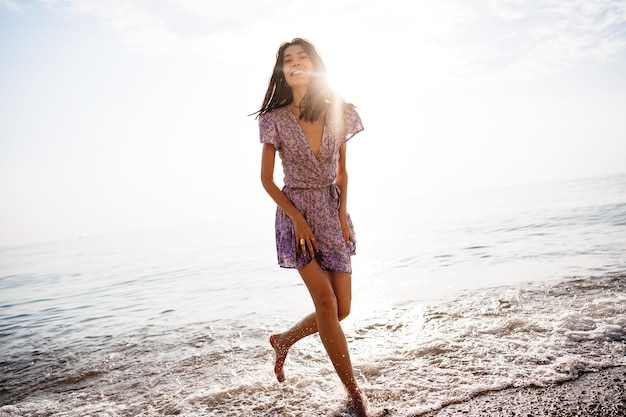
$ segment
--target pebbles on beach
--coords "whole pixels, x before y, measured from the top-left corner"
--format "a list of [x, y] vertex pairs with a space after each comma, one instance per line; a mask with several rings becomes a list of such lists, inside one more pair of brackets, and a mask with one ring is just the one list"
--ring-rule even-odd
[[616, 367], [597, 372], [584, 374], [575, 380], [545, 387], [529, 387], [508, 389], [476, 397], [464, 403], [452, 404], [440, 410], [421, 415], [424, 417], [445, 417], [449, 416], [532, 417], [546, 416], [555, 417], [626, 417], [626, 367]]

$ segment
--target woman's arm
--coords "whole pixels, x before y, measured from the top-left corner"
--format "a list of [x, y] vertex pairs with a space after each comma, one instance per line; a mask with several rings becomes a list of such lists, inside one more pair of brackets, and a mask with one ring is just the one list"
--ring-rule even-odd
[[292, 220], [296, 217], [301, 214], [275, 183], [273, 178], [275, 159], [275, 147], [270, 144], [263, 144], [261, 168], [261, 181], [265, 190]]
[[346, 143], [344, 142], [340, 147], [340, 155], [337, 167], [337, 173], [335, 182], [340, 191], [340, 198], [339, 215], [343, 233], [344, 241], [349, 241], [349, 229], [347, 219], [347, 202], [348, 180], [348, 175], [346, 167]]
[[291, 202], [275, 183], [273, 177], [276, 151], [274, 145], [265, 143], [263, 144], [261, 168], [261, 181], [265, 190], [276, 203], [287, 215], [292, 221], [294, 226], [296, 250], [301, 250], [304, 255], [306, 250], [299, 245], [299, 239], [305, 239], [306, 245], [309, 249], [311, 255], [318, 250], [317, 244], [315, 241], [314, 236], [306, 220], [302, 214]]

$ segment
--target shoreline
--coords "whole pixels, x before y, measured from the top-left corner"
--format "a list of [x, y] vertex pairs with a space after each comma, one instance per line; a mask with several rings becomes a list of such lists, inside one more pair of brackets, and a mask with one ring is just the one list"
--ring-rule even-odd
[[612, 417], [621, 417], [626, 415], [626, 365], [601, 370], [597, 372], [584, 373], [576, 379], [544, 387], [535, 387], [511, 388], [478, 396], [461, 403], [450, 404], [436, 411], [427, 412], [414, 417], [484, 416], [513, 416], [517, 417], [538, 416], [571, 417], [575, 416]]

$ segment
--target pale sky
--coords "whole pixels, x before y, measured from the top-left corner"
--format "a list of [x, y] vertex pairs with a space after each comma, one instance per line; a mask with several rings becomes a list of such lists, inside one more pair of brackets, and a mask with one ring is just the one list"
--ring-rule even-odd
[[626, 171], [626, 1], [592, 0], [320, 0], [314, 1], [252, 0], [230, 1], [200, 0], [0, 0], [0, 246], [182, 224], [216, 222], [236, 228], [261, 214], [271, 224], [273, 205], [259, 181], [260, 151], [256, 119], [247, 116], [260, 106], [280, 42], [304, 36], [318, 47], [340, 94], [357, 106], [367, 130], [348, 144], [351, 204], [383, 207], [387, 204], [413, 204], [417, 197], [461, 190], [613, 174]]

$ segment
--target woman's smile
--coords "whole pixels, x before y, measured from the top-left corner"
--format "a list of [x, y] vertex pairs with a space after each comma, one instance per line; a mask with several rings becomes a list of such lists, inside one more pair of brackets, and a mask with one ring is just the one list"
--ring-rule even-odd
[[310, 72], [314, 70], [314, 66], [309, 56], [301, 45], [290, 45], [285, 51], [283, 62], [283, 70], [285, 79], [290, 87], [294, 87], [300, 85], [308, 85]]

